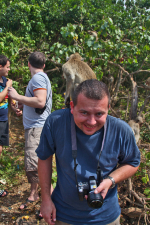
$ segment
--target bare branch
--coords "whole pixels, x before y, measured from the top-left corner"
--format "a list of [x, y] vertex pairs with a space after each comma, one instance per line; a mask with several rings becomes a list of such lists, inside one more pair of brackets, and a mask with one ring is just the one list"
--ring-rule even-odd
[[144, 122], [144, 123], [150, 132], [150, 125], [146, 122]]
[[112, 114], [113, 112], [118, 119], [119, 117], [115, 111], [113, 110], [111, 106], [110, 105], [110, 109], [112, 112]]
[[57, 62], [58, 61], [51, 60], [53, 59], [48, 59], [48, 61], [50, 61], [56, 65], [59, 66], [63, 67], [62, 66], [62, 64]]
[[128, 39], [123, 39], [120, 41], [125, 42], [134, 43], [134, 42]]
[[137, 87], [139, 88], [143, 88], [147, 90], [150, 90], [150, 87], [146, 85], [140, 84], [142, 85]]
[[[140, 71], [141, 69], [142, 68], [144, 64], [146, 59], [144, 59], [139, 69]], [[147, 57], [146, 56], [146, 58], [147, 58]]]
[[139, 206], [140, 208], [144, 208], [143, 204], [140, 204], [130, 200], [128, 197], [125, 197], [125, 201], [126, 200], [132, 204], [135, 205]]
[[44, 73], [54, 72], [55, 71], [59, 71], [60, 73], [60, 70], [57, 66], [56, 68], [44, 71], [46, 72]]
[[125, 120], [126, 122], [128, 111], [130, 98], [130, 92], [128, 90], [128, 94], [127, 105], [125, 116]]
[[135, 191], [131, 190], [131, 194], [143, 205], [144, 203], [144, 199], [138, 196], [138, 195]]
[[[126, 74], [129, 76], [130, 74], [122, 67], [118, 64], [111, 61], [107, 61], [109, 64], [114, 65], [114, 66], [119, 68], [120, 69]], [[97, 58], [94, 59], [96, 60], [100, 60], [105, 61], [105, 59]]]
[[150, 70], [138, 70], [129, 74], [131, 75], [138, 74], [138, 73], [145, 72], [150, 73]]
[[141, 114], [144, 109], [146, 104], [147, 104], [148, 100], [150, 97], [150, 96], [147, 96], [144, 101], [144, 103], [141, 107], [140, 109], [139, 116], [141, 116]]
[[[118, 64], [108, 60], [107, 62], [111, 65], [115, 66], [116, 67], [117, 67], [123, 71], [126, 75], [131, 76], [135, 74], [142, 73], [140, 72], [145, 72], [150, 73], [150, 70], [138, 70], [134, 72], [130, 73], [123, 68], [123, 67]], [[99, 58], [95, 58], [95, 60], [100, 60], [105, 61], [105, 59]]]

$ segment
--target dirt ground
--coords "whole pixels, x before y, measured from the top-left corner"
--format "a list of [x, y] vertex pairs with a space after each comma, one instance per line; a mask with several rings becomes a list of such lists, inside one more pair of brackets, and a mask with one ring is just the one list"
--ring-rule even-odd
[[[41, 200], [40, 199], [33, 204], [30, 204], [28, 208], [22, 211], [18, 210], [18, 209], [22, 202], [25, 202], [25, 200], [29, 195], [29, 184], [28, 184], [24, 171], [24, 173], [19, 179], [19, 185], [16, 185], [6, 186], [8, 191], [9, 191], [9, 195], [6, 197], [0, 198], [0, 225], [11, 224], [21, 225], [38, 224], [45, 224], [44, 219], [40, 220], [37, 219], [36, 214], [40, 207]], [[20, 160], [23, 160], [24, 156], [23, 155], [24, 132], [22, 122], [22, 118], [16, 118], [13, 114], [12, 117], [10, 129], [10, 147], [7, 151], [14, 151], [14, 155], [19, 153], [20, 157]], [[119, 201], [121, 208], [138, 207], [126, 201], [125, 199], [126, 195], [128, 197], [127, 191], [128, 183], [129, 182], [125, 181], [118, 185], [118, 195]], [[139, 216], [136, 217], [136, 215], [131, 213], [130, 217], [123, 214], [121, 214], [121, 225], [129, 225], [133, 224], [138, 225], [147, 225], [144, 221], [144, 217], [141, 217], [140, 222], [139, 220]], [[133, 190], [135, 190], [137, 194], [139, 191], [142, 195], [144, 188], [147, 186], [143, 184], [139, 178], [137, 180], [136, 178], [132, 181], [133, 183]], [[18, 142], [23, 144], [22, 145], [22, 151], [17, 151]], [[39, 191], [40, 193], [40, 189], [39, 187]]]

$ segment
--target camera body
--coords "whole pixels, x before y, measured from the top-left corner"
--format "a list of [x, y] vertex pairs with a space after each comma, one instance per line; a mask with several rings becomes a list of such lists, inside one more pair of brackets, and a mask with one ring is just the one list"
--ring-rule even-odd
[[46, 104], [42, 109], [38, 108], [35, 108], [35, 111], [36, 113], [41, 115], [41, 113], [42, 115], [46, 108]]
[[94, 176], [90, 176], [88, 182], [78, 182], [78, 192], [79, 200], [82, 201], [84, 200], [85, 195], [88, 195], [87, 202], [90, 207], [95, 208], [100, 208], [102, 206], [103, 202], [103, 198], [100, 193], [96, 194], [95, 195], [94, 191], [97, 187], [97, 182]]

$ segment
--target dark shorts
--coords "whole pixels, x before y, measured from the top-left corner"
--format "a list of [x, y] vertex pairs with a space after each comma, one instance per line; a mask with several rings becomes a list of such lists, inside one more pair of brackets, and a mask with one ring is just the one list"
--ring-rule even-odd
[[0, 146], [9, 146], [9, 130], [8, 121], [0, 121]]

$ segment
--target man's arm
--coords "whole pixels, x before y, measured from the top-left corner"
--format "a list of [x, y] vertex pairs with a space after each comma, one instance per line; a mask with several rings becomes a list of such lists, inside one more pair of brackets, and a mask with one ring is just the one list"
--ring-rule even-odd
[[52, 167], [52, 157], [51, 155], [48, 159], [44, 160], [38, 159], [38, 172], [41, 189], [42, 202], [41, 207], [41, 213], [43, 217], [47, 223], [52, 225], [55, 224], [56, 218], [56, 210], [54, 205], [51, 199], [50, 191], [51, 185]]
[[[117, 169], [110, 174], [109, 175], [114, 178], [116, 184], [134, 175], [138, 169], [139, 166], [135, 167], [132, 166], [128, 164], [123, 164], [125, 165], [120, 165]], [[112, 184], [112, 181], [109, 179], [104, 179], [101, 183], [97, 188], [96, 190], [95, 188], [95, 193], [101, 193], [101, 195], [102, 195], [104, 199], [108, 191]]]
[[2, 102], [5, 97], [6, 96], [8, 92], [8, 87], [9, 89], [12, 85], [12, 80], [10, 79], [6, 82], [6, 86], [2, 92], [0, 92], [0, 102]]
[[46, 102], [47, 90], [45, 89], [41, 89], [34, 91], [34, 97], [30, 97], [19, 95], [15, 89], [14, 88], [10, 88], [9, 91], [9, 96], [13, 99], [19, 101], [21, 103], [34, 108], [42, 108], [44, 107]]

